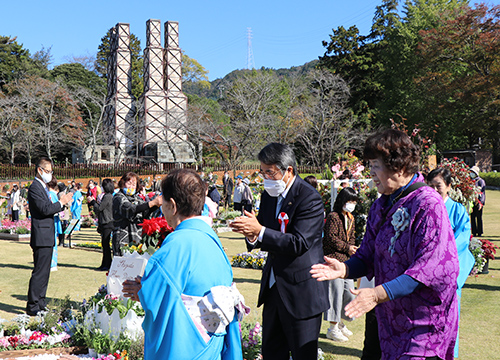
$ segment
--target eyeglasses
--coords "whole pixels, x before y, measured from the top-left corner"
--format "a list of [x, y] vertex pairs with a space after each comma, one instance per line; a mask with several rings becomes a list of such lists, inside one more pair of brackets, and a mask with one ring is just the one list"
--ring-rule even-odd
[[41, 169], [47, 174], [51, 174], [52, 176], [53, 172], [53, 171], [46, 170], [45, 168], [41, 167], [39, 168]]
[[274, 179], [275, 175], [282, 171], [280, 170], [278, 170], [274, 172], [271, 172], [271, 170], [268, 170], [264, 171], [260, 170], [259, 173], [259, 177], [262, 179]]

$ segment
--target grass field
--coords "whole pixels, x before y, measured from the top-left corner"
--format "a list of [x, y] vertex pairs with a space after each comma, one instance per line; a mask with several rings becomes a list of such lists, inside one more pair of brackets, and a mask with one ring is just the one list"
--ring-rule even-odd
[[[460, 329], [460, 359], [500, 359], [500, 251], [495, 260], [490, 262], [490, 271], [489, 275], [469, 276], [462, 292], [462, 305]], [[59, 247], [58, 271], [51, 273], [47, 296], [51, 299], [61, 299], [68, 295], [78, 303], [94, 294], [100, 285], [106, 282], [105, 273], [93, 270], [100, 265], [101, 253], [93, 251], [63, 248]], [[33, 263], [31, 250], [27, 242], [0, 241], [0, 251], [2, 258], [0, 265], [0, 318], [9, 319], [23, 312], [26, 304], [28, 284]], [[320, 347], [330, 356], [326, 358], [343, 360], [360, 358], [364, 333], [364, 318], [360, 318], [347, 325], [355, 333], [347, 343], [336, 343], [324, 337], [329, 323], [323, 322], [320, 338]], [[257, 270], [233, 268], [234, 279], [252, 311], [245, 321], [253, 322], [261, 320], [261, 309], [256, 309], [256, 304], [261, 272]], [[483, 214], [485, 229], [484, 237], [500, 246], [500, 191], [487, 191], [487, 203]], [[221, 240], [230, 258], [237, 253], [245, 251], [245, 244], [241, 236], [233, 233], [220, 234]], [[85, 229], [74, 237], [74, 242], [99, 241], [100, 237], [94, 229]]]

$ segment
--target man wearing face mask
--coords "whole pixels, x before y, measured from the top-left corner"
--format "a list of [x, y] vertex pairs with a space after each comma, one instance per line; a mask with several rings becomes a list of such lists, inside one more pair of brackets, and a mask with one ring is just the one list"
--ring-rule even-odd
[[263, 315], [263, 334], [262, 353], [264, 358], [276, 360], [288, 360], [291, 353], [294, 360], [316, 359], [319, 333], [321, 324], [321, 313], [329, 308], [326, 284], [312, 282], [308, 273], [315, 261], [323, 262], [322, 233], [323, 229], [324, 211], [322, 200], [318, 192], [297, 175], [295, 156], [293, 151], [289, 146], [277, 143], [270, 143], [257, 155], [261, 163], [261, 175], [264, 179], [264, 187], [259, 214], [244, 212], [246, 216], [235, 219], [231, 226], [233, 230], [246, 236], [247, 241], [254, 248], [260, 248], [269, 254], [263, 271], [258, 302], [258, 306], [264, 304]]
[[64, 206], [68, 205], [72, 199], [72, 194], [63, 195], [57, 203], [52, 203], [49, 197], [49, 191], [46, 184], [52, 179], [52, 162], [47, 158], [41, 158], [36, 165], [36, 176], [29, 189], [28, 194], [28, 199], [31, 215], [31, 234], [30, 245], [33, 251], [34, 267], [29, 284], [26, 312], [29, 315], [34, 316], [40, 311], [46, 310], [46, 294], [50, 273], [50, 268], [53, 248], [55, 244], [54, 214], [62, 211]]

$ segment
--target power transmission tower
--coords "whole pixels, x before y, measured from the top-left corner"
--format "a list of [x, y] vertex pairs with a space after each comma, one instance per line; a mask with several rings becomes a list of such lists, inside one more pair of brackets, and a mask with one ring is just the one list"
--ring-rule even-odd
[[252, 40], [252, 31], [250, 27], [247, 27], [247, 69], [250, 70], [255, 68], [254, 57], [253, 59]]

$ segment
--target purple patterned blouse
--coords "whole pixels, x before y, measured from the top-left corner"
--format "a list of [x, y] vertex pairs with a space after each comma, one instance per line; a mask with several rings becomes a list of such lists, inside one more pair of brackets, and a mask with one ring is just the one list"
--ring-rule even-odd
[[[446, 208], [440, 195], [430, 187], [421, 187], [398, 201], [391, 209], [388, 203], [388, 196], [383, 195], [375, 202], [370, 210], [367, 225], [367, 232], [361, 245], [354, 256], [362, 260], [367, 266], [369, 279], [375, 276], [376, 285], [383, 284], [403, 274], [407, 274], [424, 285], [409, 295], [377, 305], [376, 310], [379, 327], [379, 336], [383, 359], [421, 359], [436, 356], [442, 359], [452, 360], [458, 325], [458, 314], [456, 292], [459, 269], [457, 251], [453, 232], [451, 228]], [[419, 173], [416, 182], [423, 182], [423, 176]]]

